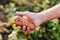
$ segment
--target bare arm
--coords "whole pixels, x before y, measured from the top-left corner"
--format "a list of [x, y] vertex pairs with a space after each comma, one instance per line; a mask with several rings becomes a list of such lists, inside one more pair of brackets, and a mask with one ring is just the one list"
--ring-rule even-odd
[[60, 3], [55, 6], [47, 10], [41, 12], [37, 14], [39, 16], [40, 22], [41, 24], [48, 21], [52, 19], [59, 18], [60, 18]]
[[37, 13], [29, 12], [17, 12], [15, 13], [19, 16], [24, 16], [28, 17], [29, 20], [37, 27], [41, 24], [46, 22], [52, 19], [59, 18], [60, 18], [60, 3], [55, 6], [51, 8], [41, 12], [36, 14]]

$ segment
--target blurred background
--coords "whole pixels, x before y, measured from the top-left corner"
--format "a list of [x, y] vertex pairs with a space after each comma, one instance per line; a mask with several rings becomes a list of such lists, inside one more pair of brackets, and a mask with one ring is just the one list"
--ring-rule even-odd
[[24, 33], [21, 29], [20, 31], [13, 22], [14, 22], [13, 18], [15, 14], [16, 11], [24, 11], [22, 12], [26, 11], [35, 12], [37, 13], [40, 12], [44, 10], [48, 10], [47, 9], [52, 7], [57, 4], [60, 3], [60, 0], [0, 0], [0, 40], [60, 40], [60, 19], [58, 18], [59, 19], [50, 20], [49, 22], [45, 23], [43, 23], [40, 27], [36, 29], [32, 32], [31, 33], [25, 32]]

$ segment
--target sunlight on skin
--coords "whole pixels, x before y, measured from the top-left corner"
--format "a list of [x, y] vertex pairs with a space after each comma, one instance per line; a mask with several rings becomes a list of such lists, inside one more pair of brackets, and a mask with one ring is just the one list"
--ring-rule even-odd
[[[15, 22], [14, 22], [16, 25], [20, 27], [23, 27], [23, 31], [25, 26], [27, 27], [27, 31], [30, 28], [30, 30], [33, 30], [35, 28], [33, 24], [29, 22], [25, 19], [24, 18], [20, 17], [17, 16], [17, 18], [15, 19]], [[25, 25], [25, 26], [22, 25]], [[28, 27], [30, 27], [28, 28]], [[20, 21], [19, 21], [20, 20]]]

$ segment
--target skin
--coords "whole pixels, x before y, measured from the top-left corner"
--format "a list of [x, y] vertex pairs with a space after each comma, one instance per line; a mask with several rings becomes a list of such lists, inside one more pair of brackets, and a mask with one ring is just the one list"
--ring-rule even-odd
[[[18, 15], [18, 16], [25, 16], [28, 17], [30, 19], [29, 22], [32, 22], [35, 26], [38, 27], [40, 24], [44, 23], [50, 20], [55, 19], [55, 18], [60, 18], [60, 3], [51, 8], [46, 10], [38, 13], [33, 13], [33, 12], [16, 12], [16, 15]], [[30, 20], [31, 20], [31, 21]], [[24, 26], [24, 25], [23, 25]]]
[[[23, 17], [17, 16], [17, 18], [15, 18], [14, 22], [17, 26], [21, 26], [22, 28], [26, 26], [26, 27], [29, 27], [30, 28], [30, 30], [33, 30], [35, 28], [34, 25], [31, 22], [28, 21], [24, 18]], [[24, 26], [23, 25], [24, 25]], [[23, 27], [22, 27], [23, 26]]]

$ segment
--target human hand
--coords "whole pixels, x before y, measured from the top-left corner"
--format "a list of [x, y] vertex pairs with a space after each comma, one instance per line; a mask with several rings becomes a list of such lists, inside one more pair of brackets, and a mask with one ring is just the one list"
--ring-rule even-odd
[[[36, 27], [40, 25], [40, 19], [38, 18], [40, 18], [37, 13], [31, 12], [27, 12], [29, 11], [25, 12], [16, 12], [16, 16], [21, 16], [25, 17], [29, 22], [33, 23]], [[28, 18], [26, 18], [26, 17], [27, 17]]]
[[14, 23], [17, 24], [15, 25], [19, 27], [19, 29], [21, 29], [25, 31], [25, 30], [29, 30], [29, 31], [34, 29], [35, 28], [33, 24], [31, 22], [27, 21], [28, 20], [24, 18], [19, 16], [15, 16]]
[[[16, 12], [16, 14], [15, 18], [17, 18], [15, 21], [15, 24], [19, 25], [20, 29], [22, 24], [23, 28], [25, 28], [26, 30], [26, 26], [29, 26], [27, 27], [29, 31], [29, 29], [35, 29], [38, 25], [39, 27], [40, 21], [38, 15], [36, 13], [28, 12]], [[20, 18], [20, 22], [16, 20], [19, 20]], [[23, 18], [20, 17], [22, 17], [23, 15]], [[23, 23], [24, 21], [24, 25]], [[24, 20], [21, 20], [22, 19]], [[18, 17], [18, 16], [19, 16], [19, 17]], [[23, 29], [23, 30], [24, 30], [24, 29]]]

